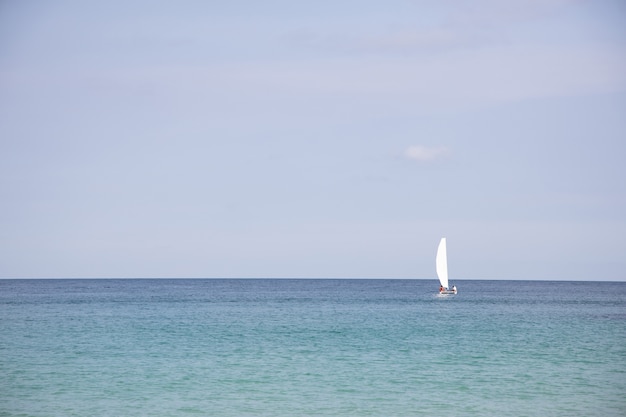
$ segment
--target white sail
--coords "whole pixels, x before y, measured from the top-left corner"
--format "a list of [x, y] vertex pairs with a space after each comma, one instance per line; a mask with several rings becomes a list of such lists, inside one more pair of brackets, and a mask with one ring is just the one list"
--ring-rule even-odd
[[440, 282], [443, 287], [447, 289], [448, 287], [448, 278], [447, 257], [446, 242], [446, 238], [442, 238], [438, 247], [436, 258], [436, 271]]

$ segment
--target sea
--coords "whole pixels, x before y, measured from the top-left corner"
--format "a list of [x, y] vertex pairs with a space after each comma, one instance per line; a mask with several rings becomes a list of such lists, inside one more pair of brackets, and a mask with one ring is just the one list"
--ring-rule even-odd
[[52, 279], [48, 280], [0, 280], [0, 416], [488, 416], [626, 416], [626, 282], [455, 281], [459, 294], [440, 297], [436, 280], [276, 279]]

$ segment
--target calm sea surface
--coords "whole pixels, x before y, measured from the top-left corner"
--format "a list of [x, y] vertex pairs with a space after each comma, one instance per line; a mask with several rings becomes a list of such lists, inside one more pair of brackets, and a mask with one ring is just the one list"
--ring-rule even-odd
[[403, 280], [180, 280], [0, 280], [0, 416], [517, 416], [626, 416], [626, 283], [499, 281], [457, 281], [458, 296], [435, 296], [439, 284], [434, 281]]

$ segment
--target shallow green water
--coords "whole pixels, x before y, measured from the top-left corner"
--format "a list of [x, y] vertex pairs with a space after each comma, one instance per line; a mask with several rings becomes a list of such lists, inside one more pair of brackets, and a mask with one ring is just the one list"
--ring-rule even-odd
[[1, 280], [0, 285], [0, 416], [169, 416], [192, 415], [233, 416], [369, 416], [626, 416], [626, 283], [498, 281], [458, 281], [459, 295], [442, 297], [435, 294], [439, 286], [433, 281], [385, 280]]

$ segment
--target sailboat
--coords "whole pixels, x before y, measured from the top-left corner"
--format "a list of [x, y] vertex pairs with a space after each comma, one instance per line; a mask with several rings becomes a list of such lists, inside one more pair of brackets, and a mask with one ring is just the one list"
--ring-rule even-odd
[[439, 244], [436, 257], [436, 270], [440, 283], [439, 294], [457, 294], [456, 286], [453, 286], [450, 290], [448, 280], [447, 254], [446, 243], [446, 238], [442, 238]]

